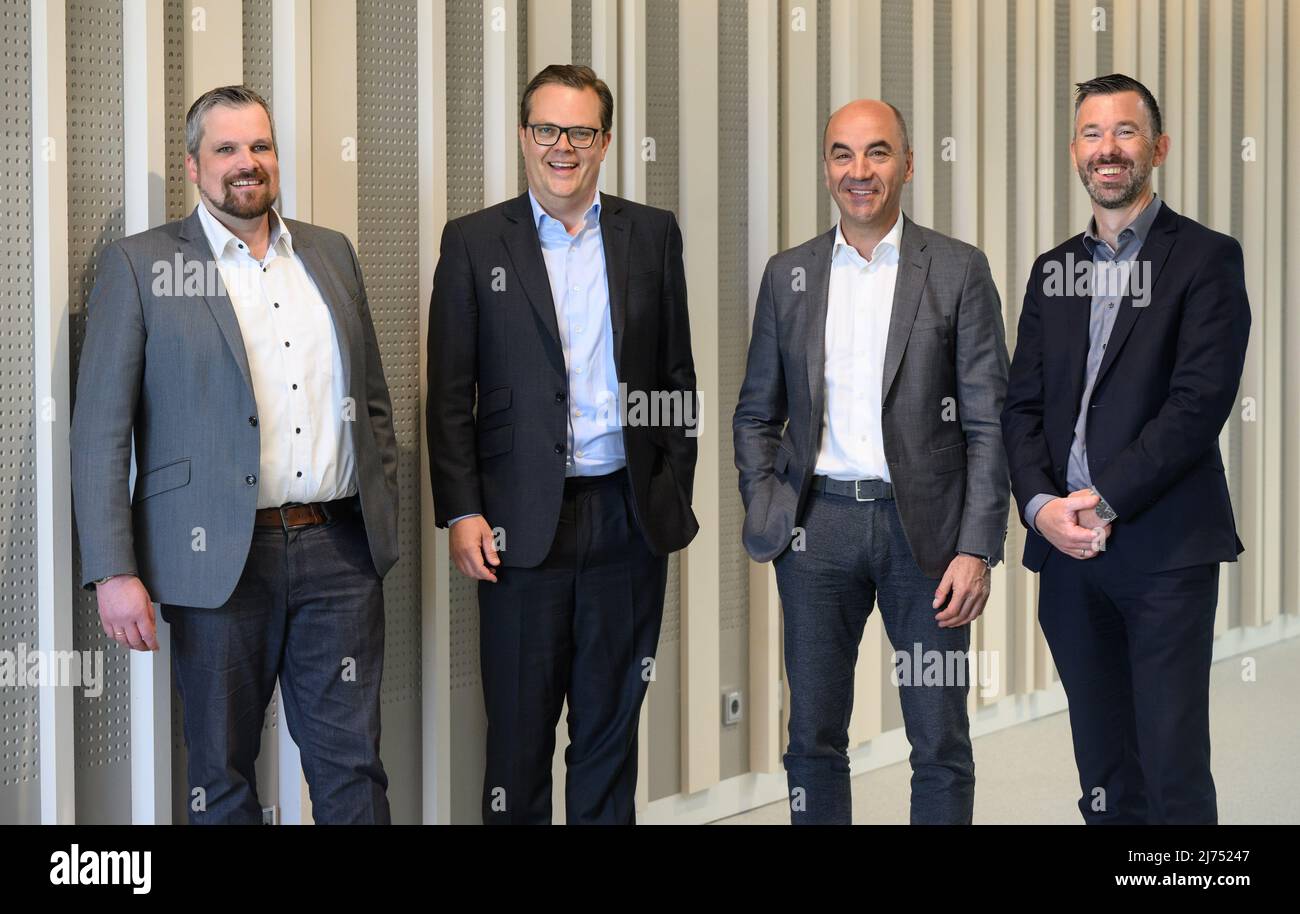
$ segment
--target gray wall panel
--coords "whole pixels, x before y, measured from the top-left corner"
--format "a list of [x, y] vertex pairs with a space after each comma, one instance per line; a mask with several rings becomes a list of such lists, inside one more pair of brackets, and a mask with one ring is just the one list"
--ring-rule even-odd
[[[85, 329], [85, 303], [94, 282], [96, 263], [104, 247], [124, 234], [123, 174], [122, 23], [120, 5], [76, 0], [66, 5], [67, 137], [68, 199], [72, 205], [68, 228], [71, 369], [74, 385]], [[87, 824], [130, 821], [129, 654], [107, 639], [101, 627], [94, 593], [81, 589], [79, 551], [74, 533], [73, 592], [73, 648], [104, 651], [104, 691], [93, 700], [74, 690], [76, 763], [76, 820]], [[99, 783], [99, 788], [85, 789], [88, 783]]]
[[242, 0], [243, 60], [243, 83], [256, 91], [264, 97], [274, 110], [274, 101], [272, 95], [272, 0]]
[[394, 822], [419, 822], [421, 805], [421, 671], [420, 534], [421, 488], [426, 483], [420, 472], [420, 400], [419, 199], [412, 191], [418, 184], [417, 32], [411, 27], [418, 17], [416, 0], [388, 0], [357, 4], [358, 249], [366, 280], [367, 295], [393, 407], [393, 422], [399, 453], [399, 543], [401, 559], [384, 581], [386, 630], [382, 701], [383, 727], [382, 759], [389, 778], [388, 793]]
[[[482, 150], [483, 125], [482, 68], [483, 40], [481, 7], [471, 3], [448, 3], [446, 10], [446, 54], [445, 83], [447, 114], [446, 145], [447, 187], [447, 218], [451, 219], [482, 208], [484, 192]], [[477, 590], [475, 583], [450, 566], [450, 670], [452, 751], [451, 766], [451, 821], [477, 824], [481, 819], [479, 799], [484, 763], [485, 720], [480, 685]]]
[[[679, 200], [678, 64], [678, 9], [676, 0], [646, 0], [646, 131], [655, 140], [656, 158], [646, 164], [647, 204], [677, 212]], [[656, 678], [649, 688], [649, 756], [648, 787], [651, 800], [679, 792], [681, 774], [680, 697], [680, 558], [675, 553], [669, 561], [662, 629], [655, 667]]]
[[720, 684], [724, 694], [733, 689], [741, 691], [745, 701], [745, 714], [740, 724], [722, 729], [720, 752], [721, 775], [723, 779], [749, 771], [748, 661], [749, 561], [739, 538], [743, 523], [743, 506], [739, 495], [729, 419], [744, 377], [749, 329], [748, 310], [748, 192], [747, 18], [745, 0], [721, 0], [719, 7], [719, 138], [718, 142], [719, 212], [718, 291], [719, 387], [712, 406], [718, 424], [720, 513], [719, 519], [720, 561], [719, 574]]
[[[911, 4], [906, 0], [883, 0], [882, 6], [881, 43], [881, 88], [883, 99], [898, 108], [911, 130], [913, 123], [912, 39], [912, 17]], [[912, 216], [913, 188], [910, 183], [904, 186], [902, 209]]]
[[[571, 62], [576, 65], [591, 65], [592, 25], [592, 0], [572, 0], [571, 17]], [[608, 82], [606, 74], [596, 74]]]
[[[0, 389], [0, 512], [5, 521], [0, 531], [0, 651], [16, 652], [20, 643], [29, 651], [38, 648], [35, 458], [34, 423], [40, 419], [34, 402], [32, 220], [31, 196], [32, 140], [29, 110], [32, 89], [28, 5], [12, 3], [0, 7], [0, 53], [5, 73], [4, 89], [0, 91], [0, 117], [5, 127], [0, 143], [0, 211], [6, 215], [0, 227], [0, 247], [5, 262], [0, 275]], [[39, 823], [39, 689], [11, 686], [0, 692], [0, 823]]]

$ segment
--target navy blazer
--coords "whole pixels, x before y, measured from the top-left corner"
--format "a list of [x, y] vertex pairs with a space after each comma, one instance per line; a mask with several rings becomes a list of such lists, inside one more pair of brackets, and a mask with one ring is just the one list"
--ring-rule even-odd
[[[1233, 560], [1243, 549], [1236, 528], [1217, 437], [1235, 406], [1249, 338], [1250, 318], [1241, 247], [1236, 240], [1183, 217], [1164, 203], [1135, 262], [1150, 273], [1145, 305], [1128, 295], [1122, 300], [1092, 394], [1086, 426], [1088, 466], [1093, 484], [1118, 514], [1106, 548], [1119, 551], [1133, 567], [1156, 572]], [[1013, 490], [1023, 524], [1023, 507], [1037, 494], [1067, 495], [1066, 467], [1082, 397], [1089, 340], [1090, 294], [1052, 294], [1051, 281], [1070, 265], [1092, 260], [1080, 233], [1036, 260], [1027, 286], [1002, 420]], [[1029, 528], [1022, 563], [1032, 571], [1040, 570], [1053, 546]]]

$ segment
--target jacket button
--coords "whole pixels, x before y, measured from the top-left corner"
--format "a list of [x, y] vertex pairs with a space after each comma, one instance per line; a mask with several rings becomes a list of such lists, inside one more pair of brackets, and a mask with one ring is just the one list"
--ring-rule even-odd
[[563, 403], [565, 399], [565, 394], [561, 391], [555, 393], [555, 403]]
[[254, 486], [256, 483], [256, 477], [250, 474], [245, 476], [245, 481], [248, 486]]
[[258, 427], [258, 420], [256, 416], [249, 416], [248, 421], [249, 425], [253, 427]]
[[558, 443], [554, 445], [554, 451], [557, 455], [564, 453], [564, 446]]

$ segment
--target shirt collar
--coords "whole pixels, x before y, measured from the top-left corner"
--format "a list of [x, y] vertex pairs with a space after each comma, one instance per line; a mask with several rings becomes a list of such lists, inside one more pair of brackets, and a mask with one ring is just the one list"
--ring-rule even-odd
[[[1145, 244], [1146, 238], [1159, 212], [1162, 202], [1157, 194], [1153, 194], [1152, 200], [1148, 204], [1134, 219], [1129, 225], [1124, 227], [1116, 236], [1122, 247], [1126, 240], [1124, 236], [1128, 234], [1136, 237], [1140, 244]], [[1095, 215], [1090, 219], [1084, 234], [1085, 243], [1091, 253], [1097, 244], [1105, 243], [1097, 231]]]
[[[200, 201], [197, 206], [200, 222], [214, 256], [219, 258], [225, 254], [230, 243], [242, 244], [228, 228], [211, 214], [205, 203]], [[270, 212], [270, 229], [268, 250], [274, 248], [283, 240], [285, 254], [293, 254], [291, 231], [273, 207]]]
[[837, 255], [842, 247], [864, 264], [869, 263], [873, 265], [880, 261], [880, 256], [891, 250], [896, 252], [900, 249], [903, 224], [903, 217], [901, 210], [893, 226], [873, 249], [870, 261], [865, 260], [855, 248], [847, 242], [842, 232], [842, 224], [837, 221], [835, 238], [832, 251], [832, 260]]
[[[562, 226], [560, 222], [549, 215], [541, 206], [534, 195], [530, 186], [528, 196], [532, 210], [535, 227], [541, 232], [544, 220], [549, 219]], [[594, 221], [598, 223], [601, 209], [601, 195], [597, 188], [592, 204], [584, 215], [584, 219], [587, 225], [591, 225]]]

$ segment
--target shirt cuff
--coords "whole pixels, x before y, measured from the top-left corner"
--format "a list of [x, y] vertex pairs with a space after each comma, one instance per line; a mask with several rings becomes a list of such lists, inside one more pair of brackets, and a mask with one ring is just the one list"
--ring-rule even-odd
[[471, 517], [482, 516], [477, 513], [462, 515], [452, 519], [448, 523], [448, 528], [454, 525], [461, 520]]
[[1038, 511], [1047, 503], [1057, 497], [1051, 494], [1045, 493], [1040, 493], [1032, 498], [1026, 506], [1024, 510], [1024, 517], [1027, 524], [1035, 533], [1039, 532], [1036, 527], [1035, 520]]

